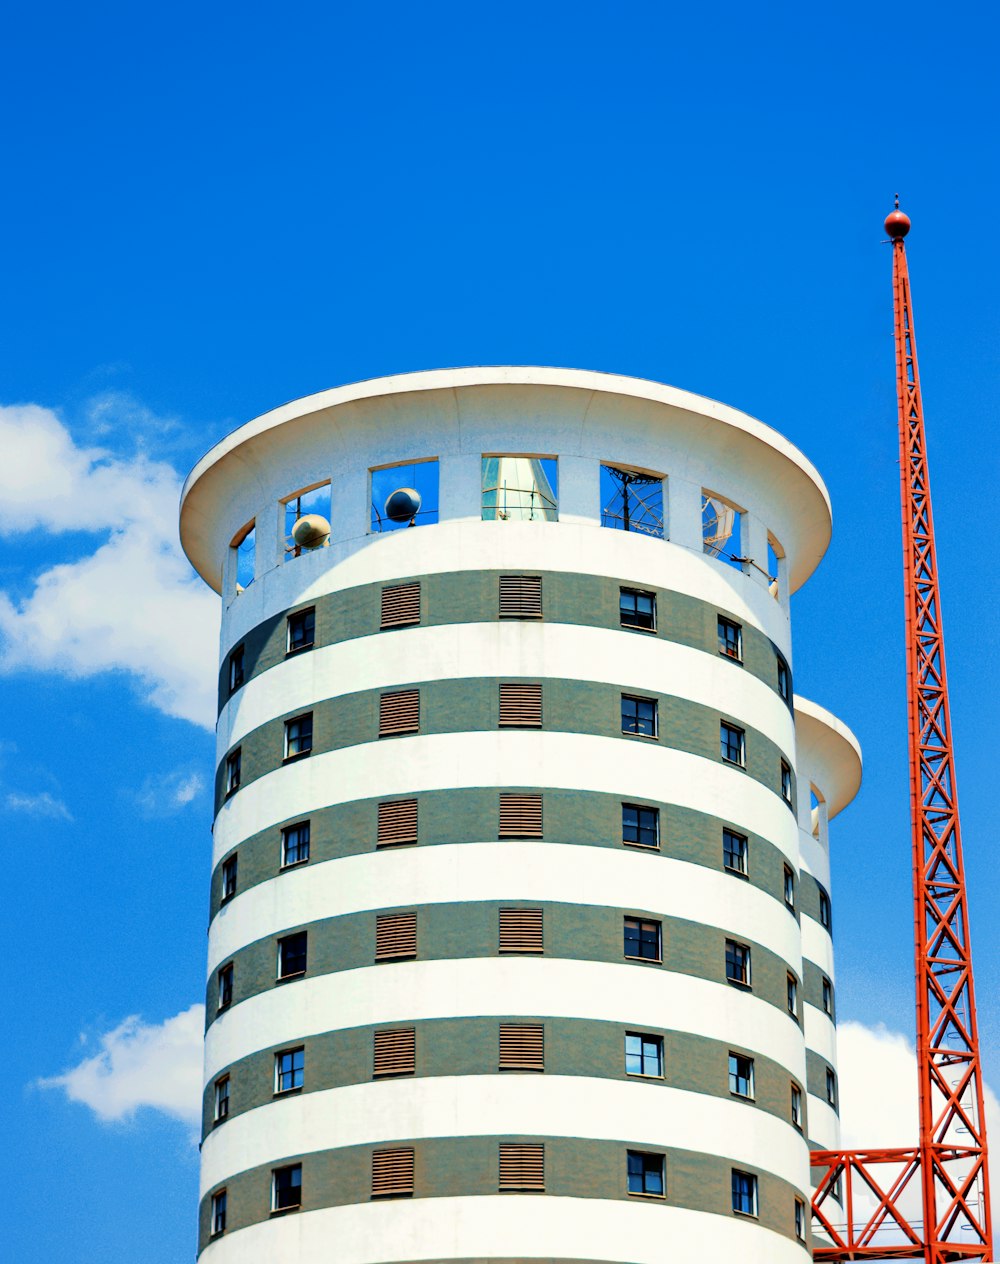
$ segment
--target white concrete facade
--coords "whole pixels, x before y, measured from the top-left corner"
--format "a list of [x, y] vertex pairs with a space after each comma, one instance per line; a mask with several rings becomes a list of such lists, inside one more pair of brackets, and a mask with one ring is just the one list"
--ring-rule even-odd
[[[251, 673], [221, 704], [217, 757], [255, 749], [284, 717], [354, 695], [460, 680], [536, 679], [584, 691], [594, 683], [628, 694], [652, 693], [735, 723], [773, 754], [773, 778], [730, 766], [663, 733], [661, 742], [556, 729], [425, 732], [386, 742], [366, 730], [295, 763], [265, 762], [217, 808], [212, 866], [239, 857], [236, 892], [213, 912], [209, 933], [205, 1091], [226, 1076], [230, 1117], [206, 1132], [202, 1154], [202, 1252], [208, 1264], [311, 1264], [335, 1252], [341, 1264], [522, 1259], [629, 1261], [691, 1260], [793, 1263], [809, 1251], [794, 1235], [795, 1200], [809, 1201], [808, 1144], [838, 1145], [837, 1113], [822, 1094], [820, 1067], [836, 1068], [835, 1022], [806, 987], [835, 977], [830, 921], [829, 822], [858, 792], [861, 751], [843, 723], [805, 698], [782, 699], [773, 673], [752, 671], [659, 626], [655, 635], [548, 616], [536, 621], [460, 620], [334, 640]], [[345, 387], [284, 406], [236, 431], [197, 464], [182, 493], [181, 530], [186, 554], [223, 599], [221, 667], [235, 647], [294, 610], [363, 588], [424, 577], [513, 573], [589, 579], [661, 594], [739, 623], [771, 663], [793, 664], [789, 596], [817, 567], [830, 537], [829, 496], [812, 464], [773, 430], [733, 409], [656, 383], [564, 369], [480, 368], [416, 374]], [[360, 802], [483, 789], [521, 788], [667, 804], [697, 821], [721, 821], [767, 848], [770, 886], [754, 856], [747, 881], [722, 869], [721, 835], [705, 857], [671, 855], [668, 837], [657, 852], [538, 839], [500, 840], [479, 821], [460, 842], [319, 857], [294, 870], [261, 872], [242, 885], [261, 838], [277, 859], [281, 826]], [[260, 944], [271, 957], [281, 936], [330, 925], [336, 946], [340, 919], [391, 910], [518, 903], [651, 917], [692, 929], [689, 965], [673, 970], [666, 933], [662, 966], [587, 955], [477, 956], [312, 968], [290, 987], [260, 977], [216, 1018], [210, 1006], [220, 967], [231, 964], [242, 989]], [[719, 1062], [717, 1088], [678, 1087], [668, 1065], [661, 1085], [546, 1066], [544, 1075], [431, 1074], [355, 1083], [310, 1079], [310, 1041], [333, 1034], [455, 1020], [515, 1019], [617, 1023], [623, 1032], [666, 1031], [704, 1040]], [[442, 1139], [516, 1137], [602, 1143], [614, 1166], [582, 1197], [485, 1195], [420, 1185], [407, 1200], [349, 1199], [314, 1174], [339, 1154]], [[556, 459], [558, 522], [482, 521], [481, 457], [498, 452]], [[441, 507], [437, 523], [382, 535], [369, 532], [370, 472], [382, 466], [436, 459]], [[601, 527], [600, 464], [634, 467], [663, 476], [664, 539]], [[283, 502], [294, 491], [331, 482], [330, 546], [285, 562]], [[797, 981], [797, 1016], [759, 986], [733, 987], [720, 974], [726, 938], [747, 944]], [[760, 1177], [754, 1215], [739, 1215], [726, 1200], [685, 1206], [673, 1164], [704, 1172], [706, 1189], [734, 1169]], [[710, 491], [741, 510], [743, 562], [729, 565], [703, 550], [702, 495]], [[250, 1079], [277, 1048], [305, 1047], [303, 1092], [293, 1100], [263, 1100]], [[781, 1102], [735, 1100], [726, 1092], [727, 1050], [749, 1053], [780, 1088]], [[666, 1197], [630, 1196], [624, 1178], [627, 1149], [666, 1155]], [[273, 1215], [269, 1171], [301, 1163], [302, 1210]], [[238, 589], [232, 543], [253, 522], [257, 541], [253, 583]], [[796, 813], [781, 795], [779, 756], [797, 780]], [[801, 1089], [807, 1128], [796, 1128], [787, 1105], [793, 1083]], [[212, 1197], [226, 1191], [225, 1227], [212, 1233]], [[795, 876], [795, 908], [782, 898], [782, 865]]]

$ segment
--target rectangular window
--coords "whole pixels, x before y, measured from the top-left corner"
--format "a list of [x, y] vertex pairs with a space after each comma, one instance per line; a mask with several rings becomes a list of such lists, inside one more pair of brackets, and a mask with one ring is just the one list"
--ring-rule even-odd
[[656, 632], [656, 593], [628, 588], [620, 588], [620, 626], [652, 631]]
[[542, 618], [542, 576], [522, 575], [500, 575], [499, 580], [499, 617], [504, 618]]
[[211, 1234], [214, 1238], [224, 1233], [226, 1229], [227, 1195], [227, 1191], [223, 1189], [213, 1194], [211, 1204]]
[[226, 796], [231, 795], [237, 791], [241, 783], [241, 748], [237, 748], [227, 756], [226, 765]]
[[622, 840], [626, 844], [654, 849], [659, 848], [659, 810], [632, 804], [622, 803]]
[[300, 1207], [302, 1200], [302, 1164], [294, 1164], [272, 1170], [272, 1211], [282, 1211]]
[[543, 910], [528, 908], [500, 908], [499, 913], [499, 953], [530, 953], [539, 954], [543, 952]]
[[526, 684], [500, 683], [499, 688], [499, 727], [542, 727], [542, 684]]
[[287, 617], [287, 631], [286, 654], [292, 654], [313, 648], [315, 641], [315, 608], [312, 607], [295, 612]]
[[794, 910], [795, 906], [795, 879], [793, 870], [785, 864], [783, 874], [783, 889], [784, 901], [786, 905], [790, 910]]
[[748, 875], [748, 838], [729, 829], [723, 829], [723, 848], [724, 866], [726, 870], [744, 876]]
[[498, 838], [543, 838], [542, 795], [501, 792], [499, 796], [499, 819]]
[[661, 938], [661, 922], [631, 917], [625, 917], [624, 922], [624, 957], [631, 959], [658, 962], [662, 961]]
[[275, 1056], [275, 1093], [279, 1094], [303, 1088], [304, 1078], [304, 1047], [280, 1051]]
[[313, 713], [306, 713], [285, 722], [284, 731], [284, 760], [291, 760], [308, 754], [312, 751], [313, 735]]
[[436, 458], [415, 460], [409, 463], [370, 469], [370, 486], [371, 498], [370, 529], [372, 533], [383, 533], [437, 523], [439, 519], [439, 464]]
[[278, 980], [300, 976], [306, 972], [307, 958], [307, 932], [303, 931], [278, 939], [277, 946], [277, 976]]
[[378, 1031], [374, 1032], [373, 1055], [373, 1078], [415, 1074], [415, 1028], [409, 1028]]
[[729, 1091], [733, 1095], [749, 1099], [754, 1099], [754, 1062], [752, 1058], [735, 1053], [730, 1052], [728, 1068], [729, 1078]]
[[499, 1029], [499, 1070], [517, 1070], [544, 1071], [544, 1026], [540, 1024], [509, 1024], [501, 1023]]
[[[279, 504], [283, 510], [284, 528], [284, 561], [289, 561], [311, 551], [328, 546], [332, 506], [330, 481], [326, 481], [308, 488], [304, 488], [282, 499]], [[313, 519], [302, 524], [301, 519]], [[299, 523], [298, 532], [294, 529]]]
[[421, 616], [421, 595], [419, 582], [384, 587], [381, 592], [381, 630], [410, 625], [419, 624]]
[[824, 891], [820, 890], [819, 895], [819, 912], [821, 925], [828, 930], [831, 928], [831, 903], [829, 897]]
[[792, 801], [792, 785], [791, 770], [788, 764], [782, 759], [780, 766], [780, 781], [782, 798], [790, 805]]
[[625, 1033], [625, 1070], [628, 1075], [662, 1078], [664, 1073], [663, 1037], [640, 1033]]
[[636, 1195], [663, 1198], [665, 1193], [665, 1182], [664, 1177], [665, 1159], [663, 1155], [638, 1151], [627, 1150], [627, 1190], [630, 1195]]
[[220, 968], [217, 975], [218, 987], [218, 1010], [221, 1011], [232, 1005], [233, 997], [234, 967], [229, 964]]
[[742, 633], [742, 626], [725, 617], [718, 616], [718, 648], [720, 654], [737, 662], [743, 662]]
[[722, 758], [725, 762], [745, 768], [745, 731], [738, 727], [723, 721], [720, 725], [720, 749]]
[[798, 1021], [797, 993], [799, 989], [794, 975], [788, 973], [786, 977], [786, 1003], [789, 1014]]
[[635, 532], [660, 539], [664, 539], [664, 481], [662, 475], [602, 463], [600, 470], [601, 526], [609, 528]]
[[795, 1234], [797, 1239], [804, 1242], [806, 1237], [806, 1205], [801, 1199], [795, 1198], [795, 1205], [794, 1214]]
[[385, 847], [418, 843], [418, 802], [415, 798], [402, 800], [386, 801], [378, 803], [377, 828], [377, 847]]
[[244, 665], [245, 655], [245, 648], [243, 644], [232, 651], [229, 657], [229, 692], [233, 693], [243, 685], [245, 680], [245, 669]]
[[829, 1068], [826, 1069], [826, 1099], [829, 1105], [835, 1107], [837, 1098], [836, 1091], [836, 1077], [834, 1072]]
[[731, 983], [750, 988], [751, 984], [751, 950], [749, 946], [730, 939], [726, 939], [725, 949], [726, 979]]
[[414, 1150], [411, 1146], [372, 1151], [371, 1198], [406, 1197], [412, 1196], [414, 1189]]
[[383, 693], [380, 698], [379, 737], [399, 735], [419, 731], [419, 705], [420, 695], [417, 689]]
[[733, 1168], [732, 1173], [732, 1209], [738, 1214], [755, 1217], [758, 1215], [758, 1181], [756, 1176]]
[[231, 546], [234, 552], [235, 570], [235, 589], [238, 594], [251, 586], [255, 576], [255, 521], [251, 520], [233, 539]]
[[225, 860], [222, 867], [221, 902], [226, 903], [234, 897], [237, 891], [238, 857], [237, 852]]
[[707, 489], [702, 489], [702, 522], [703, 548], [706, 553], [742, 571], [744, 560], [742, 549], [742, 511], [724, 497]]
[[544, 1192], [544, 1144], [519, 1144], [499, 1143], [499, 1187], [501, 1191], [510, 1190]]
[[285, 868], [305, 862], [309, 859], [310, 849], [310, 821], [305, 821], [281, 829], [282, 845], [281, 866]]
[[375, 960], [380, 961], [416, 958], [417, 952], [417, 913], [413, 912], [376, 915], [376, 945]]
[[657, 700], [622, 694], [621, 699], [621, 728], [623, 733], [638, 735], [655, 739], [657, 733]]
[[777, 659], [777, 686], [780, 695], [786, 702], [790, 700], [790, 694], [791, 690], [789, 669], [783, 659], [779, 656]]
[[230, 1101], [230, 1079], [228, 1075], [216, 1080], [214, 1088], [214, 1121], [218, 1123], [228, 1118]]
[[802, 1091], [794, 1082], [791, 1086], [791, 1105], [790, 1110], [792, 1123], [797, 1129], [801, 1131], [803, 1127], [802, 1098]]
[[824, 977], [822, 981], [822, 1003], [824, 1012], [828, 1015], [833, 1016], [833, 991], [831, 981]]
[[520, 521], [547, 522], [557, 520], [558, 470], [556, 458], [533, 455], [503, 454], [487, 454], [482, 457], [482, 520], [487, 521]]

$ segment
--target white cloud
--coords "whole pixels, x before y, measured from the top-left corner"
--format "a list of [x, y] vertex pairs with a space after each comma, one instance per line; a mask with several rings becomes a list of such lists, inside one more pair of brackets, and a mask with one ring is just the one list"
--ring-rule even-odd
[[4, 803], [8, 811], [21, 812], [54, 820], [72, 821], [72, 816], [65, 803], [48, 792], [29, 794], [14, 792], [7, 793]]
[[80, 447], [54, 412], [35, 405], [0, 408], [0, 535], [30, 534], [34, 557], [51, 559], [54, 535], [72, 531], [102, 532], [106, 537], [94, 551], [75, 561], [51, 564], [34, 575], [32, 593], [19, 602], [0, 591], [0, 671], [31, 670], [80, 677], [121, 670], [139, 684], [147, 701], [163, 712], [209, 728], [213, 726], [218, 600], [193, 572], [182, 554], [177, 536], [177, 510], [181, 479], [171, 465], [138, 455], [123, 460], [101, 449]]
[[130, 1017], [100, 1038], [100, 1050], [61, 1075], [35, 1081], [38, 1088], [61, 1088], [71, 1100], [85, 1104], [105, 1123], [131, 1119], [142, 1107], [158, 1110], [193, 1127], [197, 1125], [201, 1111], [202, 1044], [205, 1006], [197, 1004], [158, 1025], [145, 1023], [137, 1016]]
[[[881, 1024], [872, 1028], [851, 1020], [838, 1025], [837, 1035], [842, 1141], [845, 1150], [914, 1146], [918, 1139], [918, 1095], [916, 1055], [912, 1041], [906, 1035], [891, 1031]], [[1000, 1135], [1000, 1101], [990, 1087], [984, 1085], [987, 1133], [995, 1137]], [[903, 1204], [911, 1216], [919, 1211], [919, 1192], [915, 1187], [913, 1200]], [[994, 1220], [1000, 1213], [1000, 1194], [999, 1190], [994, 1199]]]
[[133, 795], [141, 812], [148, 817], [159, 817], [172, 815], [191, 803], [204, 788], [204, 778], [198, 773], [179, 769], [174, 772], [147, 778], [140, 789]]

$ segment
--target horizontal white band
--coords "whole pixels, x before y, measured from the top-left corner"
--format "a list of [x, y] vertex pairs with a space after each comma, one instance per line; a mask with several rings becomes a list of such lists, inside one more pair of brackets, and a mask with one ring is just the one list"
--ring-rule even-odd
[[599, 575], [634, 587], [672, 591], [715, 605], [746, 625], [754, 625], [776, 643], [791, 664], [788, 614], [763, 586], [741, 572], [674, 543], [609, 529], [560, 521], [554, 528], [539, 523], [466, 521], [438, 523], [431, 531], [418, 528], [346, 541], [337, 548], [320, 550], [262, 573], [244, 593], [224, 607], [224, 653], [256, 625], [293, 606], [304, 604], [331, 592], [425, 574], [491, 570]]
[[545, 732], [485, 731], [386, 739], [319, 754], [272, 771], [241, 787], [221, 808], [214, 826], [213, 867], [235, 845], [261, 830], [340, 802], [454, 788], [496, 786], [534, 786], [604, 792], [624, 798], [663, 800], [730, 821], [737, 827], [769, 839], [798, 867], [798, 831], [792, 814], [777, 790], [779, 771], [776, 767], [774, 789], [721, 762], [661, 746], [644, 738], [620, 739], [581, 734]]
[[201, 1195], [238, 1172], [327, 1149], [442, 1137], [505, 1136], [571, 1137], [686, 1150], [720, 1156], [738, 1165], [762, 1169], [800, 1188], [808, 1188], [809, 1168], [807, 1144], [791, 1122], [731, 1099], [639, 1082], [546, 1074], [542, 1075], [440, 1076], [385, 1080], [314, 1092], [238, 1114], [204, 1138], [201, 1159]]
[[809, 916], [803, 914], [800, 920], [801, 928], [801, 951], [803, 959], [814, 964], [833, 982], [835, 978], [834, 967], [833, 946], [830, 932], [816, 920]]
[[810, 1139], [818, 1148], [833, 1150], [840, 1147], [840, 1122], [836, 1111], [822, 1098], [810, 1092], [807, 1097], [808, 1122]]
[[803, 1007], [803, 1025], [806, 1045], [808, 1049], [818, 1054], [835, 1068], [837, 1063], [836, 1030], [832, 1019], [821, 1009], [807, 1002]]
[[451, 679], [527, 677], [609, 682], [624, 691], [652, 692], [681, 698], [725, 714], [763, 733], [791, 758], [795, 747], [792, 715], [776, 690], [739, 666], [717, 655], [657, 637], [573, 624], [509, 621], [420, 627], [351, 639], [291, 657], [251, 679], [226, 703], [218, 723], [218, 759], [250, 732], [276, 717], [308, 709], [318, 701], [356, 692]]
[[[798, 924], [782, 902], [751, 885], [704, 866], [625, 848], [583, 847], [570, 844], [492, 841], [368, 853], [304, 867], [251, 887], [222, 908], [212, 922], [209, 938], [209, 977], [223, 961], [247, 944], [290, 928], [366, 910], [426, 904], [524, 900], [640, 910], [714, 926], [770, 949], [801, 975], [801, 948]], [[669, 956], [669, 931], [663, 948]]]
[[668, 1245], [670, 1264], [702, 1264], [736, 1260], [741, 1264], [804, 1264], [803, 1245], [745, 1218], [701, 1212], [644, 1199], [616, 1200], [559, 1197], [495, 1196], [378, 1201], [317, 1210], [269, 1220], [225, 1235], [208, 1245], [200, 1258], [204, 1264], [331, 1264], [384, 1264], [392, 1261], [451, 1260], [549, 1260], [574, 1259], [612, 1263], [626, 1258], [633, 1264], [664, 1264]]
[[643, 1028], [689, 1031], [709, 1039], [731, 1042], [777, 1062], [804, 1084], [805, 1048], [801, 1030], [785, 1012], [756, 996], [722, 984], [635, 963], [610, 964], [550, 958], [489, 958], [393, 963], [314, 977], [261, 993], [233, 1006], [208, 1027], [205, 1048], [205, 1079], [211, 1082], [221, 1069], [251, 1053], [335, 1029], [453, 1017], [527, 1015], [607, 1021]]

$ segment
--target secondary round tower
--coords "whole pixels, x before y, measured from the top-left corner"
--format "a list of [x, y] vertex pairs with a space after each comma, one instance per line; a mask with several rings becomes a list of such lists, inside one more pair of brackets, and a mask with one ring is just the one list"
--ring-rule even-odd
[[571, 369], [503, 367], [444, 370], [378, 379], [298, 399], [239, 428], [200, 460], [183, 489], [180, 535], [190, 560], [223, 600], [208, 967], [200, 1237], [203, 1264], [386, 1264], [431, 1261], [795, 1264], [811, 1258], [809, 1149], [839, 1146], [828, 823], [857, 793], [862, 763], [854, 735], [825, 709], [794, 694], [789, 596], [811, 576], [831, 538], [830, 499], [814, 466], [776, 431], [730, 407], [653, 382]]

